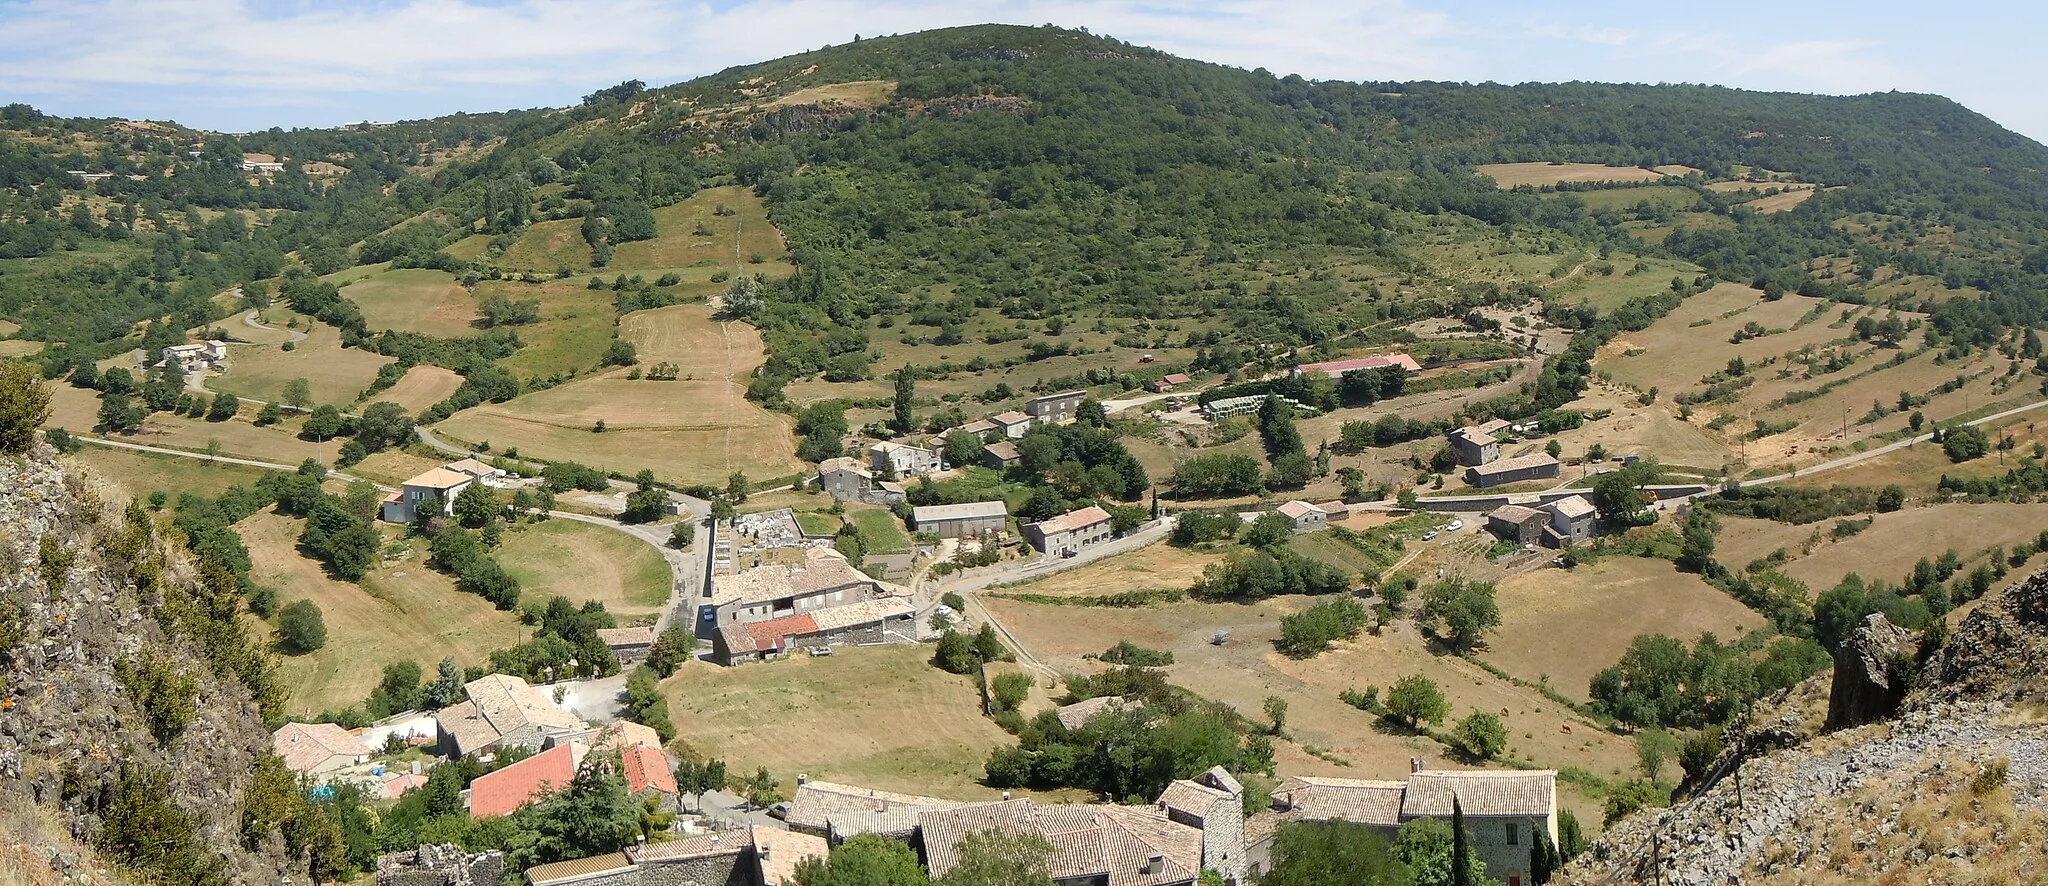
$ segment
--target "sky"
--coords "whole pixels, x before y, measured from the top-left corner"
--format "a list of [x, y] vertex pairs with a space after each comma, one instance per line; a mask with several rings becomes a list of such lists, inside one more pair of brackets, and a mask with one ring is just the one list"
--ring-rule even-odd
[[2048, 55], [2037, 42], [2048, 30], [2048, 4], [2037, 0], [1924, 2], [1756, 0], [1674, 5], [1608, 0], [1351, 0], [1347, 2], [1220, 0], [910, 0], [865, 3], [840, 0], [0, 0], [0, 102], [27, 102], [51, 114], [169, 120], [200, 128], [233, 131], [420, 118], [456, 112], [571, 105], [593, 90], [632, 78], [660, 86], [718, 70], [864, 37], [983, 22], [1075, 26], [1186, 57], [1325, 80], [1597, 81], [1710, 83], [1762, 90], [1848, 94], [1895, 90], [1944, 94], [2020, 133], [2048, 143]]

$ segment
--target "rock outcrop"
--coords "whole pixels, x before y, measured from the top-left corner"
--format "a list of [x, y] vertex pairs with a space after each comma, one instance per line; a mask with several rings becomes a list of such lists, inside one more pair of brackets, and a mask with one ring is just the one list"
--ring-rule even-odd
[[1856, 629], [1835, 656], [1827, 720], [1827, 729], [1841, 729], [1875, 722], [1896, 713], [1906, 694], [1915, 634], [1892, 624], [1883, 613], [1871, 613]]
[[[1700, 886], [1734, 883], [2048, 883], [2048, 684], [2048, 571], [1982, 601], [1913, 675], [1914, 637], [1876, 616], [1862, 625], [1837, 664], [1832, 693], [1822, 676], [1758, 706], [1729, 734], [1729, 751], [1693, 795], [1667, 809], [1643, 810], [1616, 824], [1557, 880], [1575, 884], [1659, 882]], [[1876, 709], [1896, 692], [1904, 695], [1896, 714], [1871, 723], [1828, 731], [1823, 723]]]
[[[200, 607], [220, 599], [203, 593], [190, 560], [156, 529], [165, 516], [125, 510], [90, 481], [59, 466], [46, 445], [26, 457], [0, 456], [0, 882], [11, 863], [25, 882], [116, 883], [126, 878], [118, 849], [96, 852], [111, 830], [145, 814], [174, 816], [190, 839], [157, 850], [189, 849], [192, 864], [229, 883], [306, 883], [305, 862], [287, 860], [275, 834], [252, 851], [242, 841], [242, 799], [254, 779], [254, 760], [269, 749], [268, 735], [251, 694], [233, 672], [223, 674], [189, 630]], [[180, 722], [172, 724], [145, 711], [138, 694], [175, 697]], [[224, 630], [208, 635], [214, 642], [237, 635]]]

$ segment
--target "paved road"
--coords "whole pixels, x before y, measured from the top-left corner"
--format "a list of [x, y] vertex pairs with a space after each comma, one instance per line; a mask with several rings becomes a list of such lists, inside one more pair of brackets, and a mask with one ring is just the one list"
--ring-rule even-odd
[[712, 790], [698, 796], [699, 806], [705, 814], [717, 819], [739, 825], [750, 825], [775, 829], [786, 829], [785, 823], [770, 816], [765, 810], [752, 806], [743, 798], [722, 790]]

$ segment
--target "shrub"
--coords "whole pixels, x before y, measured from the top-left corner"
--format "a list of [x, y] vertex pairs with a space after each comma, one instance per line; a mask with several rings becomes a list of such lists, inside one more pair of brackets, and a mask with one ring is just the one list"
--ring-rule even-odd
[[1303, 611], [1282, 618], [1279, 646], [1284, 653], [1299, 657], [1311, 656], [1327, 649], [1335, 640], [1355, 637], [1369, 621], [1366, 607], [1355, 598], [1346, 596], [1319, 602]]
[[991, 683], [991, 693], [996, 710], [1002, 712], [1013, 712], [1019, 709], [1028, 698], [1033, 681], [1029, 675], [1024, 673], [1006, 673], [997, 676]]
[[1454, 733], [1468, 755], [1479, 761], [1491, 760], [1506, 750], [1507, 736], [1505, 726], [1497, 715], [1482, 710], [1471, 714], [1457, 723]]
[[1175, 662], [1174, 654], [1167, 650], [1157, 650], [1139, 646], [1123, 639], [1095, 658], [1106, 663], [1150, 667], [1162, 667], [1171, 665]]
[[51, 392], [35, 369], [25, 364], [0, 361], [0, 453], [21, 454], [33, 445], [37, 428], [49, 417]]
[[317, 605], [309, 600], [299, 600], [285, 606], [279, 614], [278, 637], [286, 650], [301, 653], [310, 652], [322, 648], [326, 639], [326, 631], [323, 614]]
[[1440, 688], [1427, 677], [1417, 674], [1403, 678], [1392, 686], [1388, 693], [1385, 705], [1391, 715], [1405, 722], [1410, 728], [1419, 730], [1423, 723], [1440, 723], [1448, 713], [1448, 703]]

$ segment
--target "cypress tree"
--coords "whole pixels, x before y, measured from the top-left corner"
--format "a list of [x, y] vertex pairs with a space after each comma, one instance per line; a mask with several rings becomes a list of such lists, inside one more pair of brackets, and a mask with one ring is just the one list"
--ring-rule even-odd
[[1474, 886], [1471, 868], [1472, 862], [1468, 835], [1465, 829], [1461, 805], [1454, 794], [1451, 826], [1453, 831], [1452, 886]]

